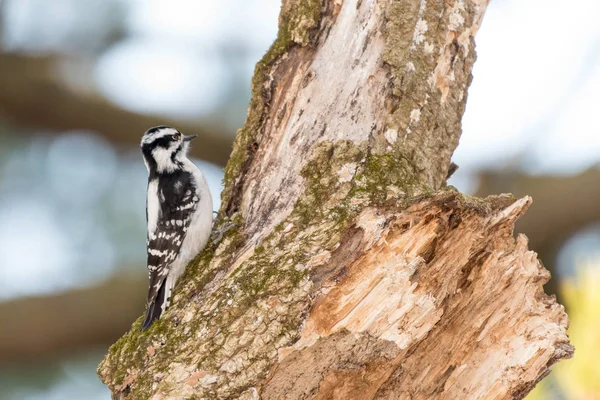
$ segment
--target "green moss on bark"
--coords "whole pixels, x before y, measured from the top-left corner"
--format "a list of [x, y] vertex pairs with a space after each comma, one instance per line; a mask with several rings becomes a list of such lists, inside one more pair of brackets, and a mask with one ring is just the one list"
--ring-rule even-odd
[[[410, 197], [417, 185], [410, 184], [411, 166], [401, 157], [389, 154], [381, 155], [368, 155], [367, 143], [357, 145], [347, 141], [323, 142], [316, 146], [311, 157], [302, 170], [305, 181], [305, 192], [298, 200], [290, 216], [256, 247], [253, 254], [223, 282], [220, 287], [196, 306], [182, 299], [190, 299], [214, 279], [219, 268], [210, 264], [217, 251], [221, 254], [234, 251], [243, 241], [238, 227], [231, 228], [220, 242], [226, 249], [217, 249], [218, 245], [208, 247], [189, 268], [172, 310], [145, 332], [138, 331], [140, 321], [136, 321], [131, 330], [110, 348], [109, 355], [100, 368], [111, 371], [112, 385], [122, 385], [126, 376], [133, 373], [138, 377], [131, 382], [133, 398], [146, 398], [156, 390], [167, 390], [169, 383], [159, 383], [158, 388], [152, 389], [155, 373], [166, 372], [171, 363], [196, 364], [199, 370], [217, 372], [221, 367], [220, 363], [227, 358], [224, 354], [233, 351], [226, 344], [243, 334], [236, 323], [262, 312], [255, 307], [270, 298], [288, 299], [285, 312], [273, 313], [269, 326], [278, 327], [268, 335], [271, 346], [281, 347], [291, 345], [297, 338], [303, 314], [309, 305], [309, 271], [306, 266], [312, 256], [321, 251], [332, 251], [363, 206], [385, 202], [396, 203]], [[392, 183], [402, 188], [402, 195], [392, 199], [385, 195], [385, 188]], [[192, 312], [193, 316], [183, 330], [180, 325], [183, 312]], [[271, 363], [273, 359], [263, 354], [264, 359], [248, 358], [247, 363]], [[190, 342], [190, 337], [199, 337], [201, 332], [213, 332], [213, 335]], [[349, 179], [339, 172], [349, 168], [354, 179]], [[240, 387], [231, 393], [238, 394], [246, 387]], [[202, 311], [204, 305], [210, 305], [210, 312]], [[144, 373], [145, 369], [152, 370], [153, 374]], [[150, 347], [154, 355], [147, 354]]]

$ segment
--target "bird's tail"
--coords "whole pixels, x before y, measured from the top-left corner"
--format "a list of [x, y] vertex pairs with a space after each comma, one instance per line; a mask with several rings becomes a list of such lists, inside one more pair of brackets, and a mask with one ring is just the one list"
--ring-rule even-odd
[[163, 309], [163, 304], [166, 299], [165, 298], [166, 283], [164, 279], [160, 288], [155, 298], [147, 304], [145, 317], [140, 330], [147, 330], [152, 324], [155, 320], [159, 319], [162, 313]]

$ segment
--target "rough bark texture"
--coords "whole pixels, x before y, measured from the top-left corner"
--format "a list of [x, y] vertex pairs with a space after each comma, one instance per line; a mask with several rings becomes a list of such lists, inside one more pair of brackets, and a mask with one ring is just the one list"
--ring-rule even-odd
[[549, 277], [522, 236], [512, 238], [513, 223], [532, 200], [500, 196], [482, 199], [466, 198], [445, 184], [450, 158], [458, 142], [470, 73], [475, 57], [473, 39], [487, 6], [487, 0], [404, 1], [382, 0], [286, 0], [281, 11], [279, 37], [256, 68], [251, 105], [245, 127], [239, 131], [226, 173], [217, 230], [234, 225], [191, 264], [177, 289], [172, 309], [147, 332], [138, 332], [139, 322], [113, 346], [98, 370], [117, 398], [348, 399], [521, 398], [547, 373], [550, 365], [572, 353], [566, 334], [567, 318], [561, 306], [543, 293], [542, 286]]

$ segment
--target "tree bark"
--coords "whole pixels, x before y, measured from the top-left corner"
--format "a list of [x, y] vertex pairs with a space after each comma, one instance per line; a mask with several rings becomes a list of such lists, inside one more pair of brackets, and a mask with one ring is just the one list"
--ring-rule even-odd
[[549, 277], [522, 236], [512, 238], [513, 224], [532, 201], [528, 197], [518, 200], [508, 195], [478, 199], [465, 197], [445, 184], [450, 158], [458, 142], [472, 65], [475, 59], [474, 38], [488, 2], [484, 0], [429, 1], [421, 0], [284, 0], [281, 12], [279, 36], [254, 73], [252, 98], [245, 127], [239, 131], [226, 171], [222, 205], [214, 232], [231, 227], [192, 263], [178, 286], [172, 308], [147, 332], [138, 332], [140, 320], [111, 348], [98, 373], [117, 398], [345, 399], [522, 398], [548, 371], [549, 365], [573, 353], [566, 334], [567, 318], [562, 307], [541, 288]]

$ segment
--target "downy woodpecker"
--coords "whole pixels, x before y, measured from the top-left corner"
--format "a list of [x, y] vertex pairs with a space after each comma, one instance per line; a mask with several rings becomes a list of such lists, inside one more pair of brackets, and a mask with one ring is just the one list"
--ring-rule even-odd
[[145, 318], [142, 325], [143, 330], [148, 329], [155, 320], [159, 318], [169, 305], [173, 289], [178, 279], [183, 273], [188, 263], [205, 247], [210, 235], [212, 224], [212, 199], [205, 177], [195, 164], [188, 159], [186, 155], [190, 141], [196, 136], [185, 136], [175, 129], [167, 126], [159, 126], [150, 129], [144, 133], [141, 142], [141, 148], [146, 166], [149, 171], [146, 206], [147, 228], [147, 266], [149, 270], [149, 285]]

